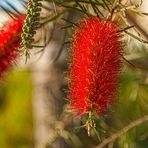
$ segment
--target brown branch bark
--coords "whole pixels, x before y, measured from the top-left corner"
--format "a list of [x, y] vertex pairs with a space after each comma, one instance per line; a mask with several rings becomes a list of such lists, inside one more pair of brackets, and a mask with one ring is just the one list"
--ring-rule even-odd
[[145, 122], [148, 121], [148, 115], [145, 115], [145, 116], [136, 120], [132, 122], [128, 125], [126, 126], [118, 132], [114, 134], [110, 137], [109, 137], [102, 142], [102, 143], [95, 147], [96, 148], [102, 148], [110, 143], [114, 141], [121, 136], [127, 132], [131, 129], [139, 125], [140, 125]]

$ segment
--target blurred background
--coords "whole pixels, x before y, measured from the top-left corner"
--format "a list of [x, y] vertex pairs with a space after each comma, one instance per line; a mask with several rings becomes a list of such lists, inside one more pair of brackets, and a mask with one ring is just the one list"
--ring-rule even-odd
[[[85, 124], [86, 118], [80, 119], [73, 119], [71, 113], [67, 112], [66, 95], [64, 91], [67, 87], [67, 81], [65, 78], [67, 67], [67, 60], [69, 44], [69, 40], [72, 34], [72, 29], [68, 26], [72, 26], [72, 22], [76, 23], [77, 21], [85, 15], [75, 8], [79, 8], [82, 3], [89, 5], [93, 2], [103, 3], [105, 1], [107, 5], [109, 0], [83, 1], [76, 1], [69, 0], [53, 1], [47, 0], [44, 4], [44, 9], [42, 13], [42, 17], [47, 19], [47, 23], [37, 31], [36, 39], [39, 45], [46, 44], [46, 49], [37, 49], [35, 52], [31, 53], [31, 57], [25, 65], [25, 57], [22, 56], [6, 76], [5, 79], [0, 81], [0, 148], [42, 148], [46, 147], [63, 148], [97, 148], [102, 141], [118, 132], [123, 128], [138, 119], [142, 119], [148, 115], [148, 48], [147, 43], [142, 41], [148, 41], [148, 16], [148, 0], [142, 0], [122, 1], [128, 7], [138, 5], [138, 8], [128, 9], [124, 8], [124, 15], [126, 15], [127, 23], [134, 25], [137, 30], [133, 29], [129, 31], [135, 36], [132, 37], [125, 33], [125, 40], [127, 44], [125, 47], [124, 57], [127, 60], [123, 60], [124, 65], [121, 73], [120, 84], [118, 92], [117, 100], [111, 108], [111, 111], [107, 112], [100, 116], [96, 116], [96, 130], [92, 131], [92, 135], [88, 137], [86, 128], [81, 126]], [[103, 147], [110, 148], [148, 148], [148, 122], [146, 121], [122, 134], [117, 138]], [[14, 13], [26, 13], [27, 1], [21, 0], [0, 0], [0, 26], [8, 20], [9, 20]], [[138, 35], [138, 40], [134, 37]], [[93, 13], [90, 6], [90, 12]], [[66, 17], [66, 21], [62, 19]]]

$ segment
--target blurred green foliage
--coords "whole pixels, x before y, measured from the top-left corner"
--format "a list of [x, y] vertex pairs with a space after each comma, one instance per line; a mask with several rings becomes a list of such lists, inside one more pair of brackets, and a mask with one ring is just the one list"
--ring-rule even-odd
[[12, 72], [7, 76], [6, 80], [0, 83], [0, 147], [3, 148], [26, 148], [33, 147], [32, 145], [33, 141], [32, 126], [32, 111], [31, 107], [32, 101], [31, 103], [32, 93], [32, 88], [31, 79], [28, 71], [26, 70], [16, 70]]
[[[146, 74], [141, 71], [132, 70], [128, 68], [122, 73], [122, 74], [120, 86], [119, 99], [117, 103], [113, 107], [114, 113], [114, 117], [112, 125], [113, 125], [114, 129], [116, 129], [116, 132], [120, 129], [137, 119], [142, 117], [147, 114], [148, 114], [148, 86], [145, 82], [145, 75]], [[125, 134], [119, 138], [118, 145], [119, 148], [127, 148], [125, 147], [132, 148], [147, 148], [148, 146], [148, 122], [146, 122], [130, 130]]]

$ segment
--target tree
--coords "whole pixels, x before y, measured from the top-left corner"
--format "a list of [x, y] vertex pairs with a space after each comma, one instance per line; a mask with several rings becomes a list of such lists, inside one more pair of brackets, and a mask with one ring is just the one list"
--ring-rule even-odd
[[[1, 5], [1, 8], [10, 15], [13, 19], [14, 24], [23, 14], [22, 33], [15, 31], [17, 34], [12, 33], [12, 35], [8, 42], [1, 42], [5, 54], [11, 53], [10, 44], [18, 49], [17, 53], [23, 53], [20, 57], [22, 60], [25, 56], [25, 61], [32, 73], [32, 77], [34, 86], [33, 108], [35, 131], [35, 147], [100, 147], [128, 147], [132, 148], [139, 147], [146, 147], [148, 142], [147, 137], [148, 119], [147, 100], [147, 40], [148, 37], [145, 24], [138, 21], [147, 15], [147, 12], [143, 12], [143, 4], [147, 1], [103, 0], [66, 0], [52, 1], [48, 0], [44, 1], [31, 0], [27, 1], [21, 1], [26, 9], [26, 14], [21, 13], [8, 1], [7, 6], [11, 7], [12, 11]], [[5, 58], [10, 60], [3, 69], [2, 76], [11, 65], [11, 58]], [[9, 32], [14, 31], [13, 26], [10, 30], [7, 22], [6, 27]], [[17, 43], [21, 44], [19, 49], [15, 44], [17, 36]], [[67, 64], [66, 57], [70, 59], [70, 64]], [[65, 78], [69, 75], [70, 82]], [[2, 53], [0, 58], [5, 60]], [[18, 56], [13, 56], [12, 61]], [[69, 90], [64, 93], [63, 89]], [[4, 33], [1, 30], [1, 37]], [[65, 70], [69, 74], [64, 74]], [[13, 36], [14, 41], [10, 40]], [[37, 57], [38, 61], [34, 62]], [[14, 47], [13, 51], [16, 52]]]

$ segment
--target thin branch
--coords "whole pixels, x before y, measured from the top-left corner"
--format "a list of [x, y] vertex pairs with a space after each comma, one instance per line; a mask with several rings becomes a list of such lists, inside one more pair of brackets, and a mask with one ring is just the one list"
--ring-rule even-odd
[[138, 32], [144, 36], [147, 41], [148, 39], [148, 35], [146, 31], [145, 32], [145, 28], [144, 30], [141, 25], [140, 25], [138, 21], [136, 21], [136, 20], [132, 15], [131, 13], [127, 11], [126, 14], [127, 18], [131, 23], [133, 26], [133, 23]]
[[145, 122], [148, 121], [148, 115], [146, 115], [130, 123], [118, 132], [107, 138], [100, 144], [94, 148], [102, 148], [108, 144], [114, 141], [121, 136], [127, 132], [131, 129], [139, 125], [140, 125]]
[[137, 36], [125, 30], [124, 32], [130, 36], [143, 43], [144, 43], [148, 44], [148, 41], [144, 40], [141, 38], [140, 38]]

